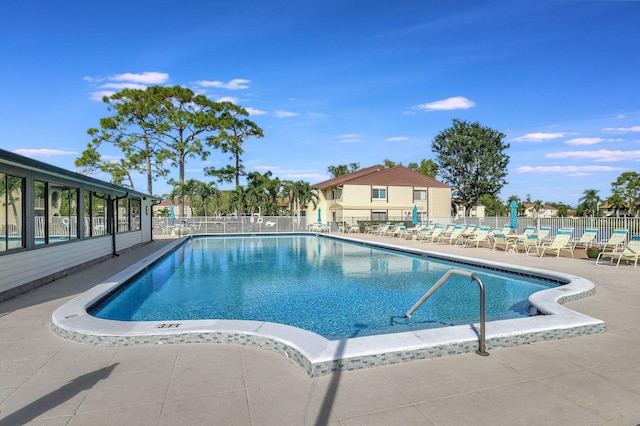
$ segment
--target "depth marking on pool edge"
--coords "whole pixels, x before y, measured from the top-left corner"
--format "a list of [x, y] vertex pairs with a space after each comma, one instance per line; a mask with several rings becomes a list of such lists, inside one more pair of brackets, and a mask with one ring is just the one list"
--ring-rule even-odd
[[179, 323], [164, 323], [156, 325], [156, 328], [178, 328], [183, 324]]

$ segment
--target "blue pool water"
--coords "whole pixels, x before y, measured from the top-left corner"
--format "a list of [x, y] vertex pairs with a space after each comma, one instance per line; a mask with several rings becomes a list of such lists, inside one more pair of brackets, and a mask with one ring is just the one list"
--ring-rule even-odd
[[128, 284], [89, 311], [98, 318], [126, 321], [168, 321], [206, 319], [241, 319], [282, 323], [312, 331], [329, 339], [337, 339], [473, 323], [479, 321], [479, 290], [477, 284], [464, 277], [454, 276], [408, 319], [398, 318], [390, 326], [390, 317], [400, 317], [448, 270], [455, 267], [474, 271], [484, 283], [486, 291], [486, 317], [488, 321], [529, 316], [527, 299], [532, 293], [558, 285], [546, 281], [448, 262], [441, 260], [313, 235], [292, 236], [234, 237], [196, 237], [189, 240]]

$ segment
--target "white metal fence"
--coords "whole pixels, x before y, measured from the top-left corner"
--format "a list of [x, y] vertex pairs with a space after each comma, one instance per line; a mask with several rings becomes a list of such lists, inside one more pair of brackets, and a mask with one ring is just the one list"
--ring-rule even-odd
[[[215, 234], [244, 233], [272, 233], [305, 232], [310, 230], [310, 226], [317, 221], [307, 217], [275, 216], [268, 217], [256, 216], [199, 217], [179, 218], [173, 220], [166, 218], [154, 218], [153, 235]], [[555, 235], [560, 228], [571, 228], [573, 233], [572, 238], [579, 238], [586, 228], [598, 228], [598, 241], [609, 239], [614, 229], [629, 229], [629, 237], [640, 235], [640, 218], [584, 217], [574, 217], [532, 218], [518, 217], [518, 232], [522, 232], [527, 226], [540, 227], [549, 227], [551, 236]], [[448, 217], [428, 217], [423, 219], [424, 223], [459, 224], [482, 226], [487, 226], [491, 229], [508, 225], [511, 221], [511, 217], [462, 217], [458, 218]], [[365, 217], [347, 217], [338, 223], [323, 221], [330, 232], [339, 232], [341, 225], [347, 226], [357, 223], [363, 232], [369, 224], [378, 224]], [[412, 222], [411, 218], [399, 218], [388, 218], [390, 223], [404, 222], [407, 226], [411, 226]]]
[[162, 235], [209, 234], [252, 233], [272, 233], [303, 232], [309, 230], [309, 223], [306, 217], [276, 216], [240, 216], [236, 217], [232, 216], [226, 216], [222, 217], [200, 217], [178, 218], [174, 220], [167, 218], [154, 218], [153, 225], [153, 235]]

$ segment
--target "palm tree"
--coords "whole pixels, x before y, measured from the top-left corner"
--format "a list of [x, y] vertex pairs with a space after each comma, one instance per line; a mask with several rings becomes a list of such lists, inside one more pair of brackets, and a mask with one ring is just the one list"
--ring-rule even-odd
[[599, 212], [599, 204], [602, 200], [598, 194], [599, 190], [593, 189], [588, 189], [583, 192], [583, 196], [578, 200], [581, 204], [581, 209], [586, 215], [590, 215], [597, 216]]
[[231, 197], [230, 195], [229, 203], [232, 208], [235, 212], [236, 216], [243, 214], [246, 210], [247, 206], [247, 192], [243, 186], [239, 185], [231, 193]]
[[627, 204], [619, 192], [613, 192], [611, 196], [610, 196], [606, 199], [606, 203], [609, 204], [610, 207], [614, 209], [614, 213], [616, 217], [619, 217], [619, 211], [622, 209], [627, 207]]
[[271, 179], [272, 172], [268, 171], [262, 175], [258, 172], [252, 172], [247, 175], [248, 182], [247, 187], [248, 190], [255, 202], [254, 207], [259, 207], [261, 213], [268, 216], [271, 215], [275, 215], [277, 211], [277, 198], [282, 185], [280, 180], [277, 178]]
[[216, 202], [219, 198], [220, 192], [214, 182], [207, 182], [197, 181], [193, 188], [193, 194], [195, 198], [199, 199], [201, 208], [205, 216], [207, 216], [207, 207], [210, 202], [213, 201], [214, 207], [217, 203]]
[[313, 188], [309, 183], [301, 180], [296, 182], [292, 181], [287, 181], [283, 182], [282, 191], [286, 199], [288, 197], [291, 214], [297, 216], [299, 222], [303, 210], [311, 203], [316, 208], [320, 199], [317, 189]]

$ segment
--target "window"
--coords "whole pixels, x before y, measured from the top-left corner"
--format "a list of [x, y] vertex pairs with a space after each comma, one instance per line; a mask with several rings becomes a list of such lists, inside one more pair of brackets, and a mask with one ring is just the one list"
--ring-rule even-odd
[[378, 222], [386, 221], [387, 219], [387, 217], [386, 212], [372, 212], [372, 218], [371, 216], [372, 221], [380, 221]]
[[49, 201], [47, 214], [49, 227], [48, 231], [49, 243], [64, 241], [78, 238], [78, 207], [77, 203], [78, 199], [78, 189], [51, 183], [48, 186]]
[[133, 231], [137, 231], [141, 229], [140, 217], [141, 211], [141, 199], [130, 199], [131, 221], [131, 225], [130, 229]]
[[425, 190], [414, 190], [414, 201], [425, 201], [427, 196], [427, 191]]
[[78, 219], [79, 215], [78, 204], [79, 189], [58, 184], [39, 181], [34, 181], [34, 211], [35, 243], [36, 245], [60, 242], [79, 238], [78, 233]]
[[125, 232], [129, 231], [130, 216], [129, 205], [129, 199], [125, 198], [118, 200], [117, 205], [117, 232], [122, 233], [120, 232]]
[[384, 188], [373, 188], [372, 191], [372, 199], [375, 200], [386, 200], [387, 196], [387, 190]]
[[34, 214], [35, 236], [35, 245], [46, 244], [45, 237], [47, 232], [46, 229], [48, 225], [46, 218], [47, 200], [46, 189], [46, 183], [41, 181], [34, 181]]
[[106, 203], [107, 195], [89, 191], [84, 191], [84, 222], [85, 226], [84, 233], [84, 237], [101, 236], [107, 234], [107, 210]]
[[25, 179], [1, 173], [0, 175], [0, 252], [16, 248], [20, 248], [24, 247], [24, 222], [23, 218], [24, 204], [24, 187]]
[[91, 198], [91, 218], [92, 236], [98, 236], [105, 235], [108, 231], [109, 226], [107, 219], [107, 200], [108, 198], [106, 194], [97, 193], [93, 192]]

